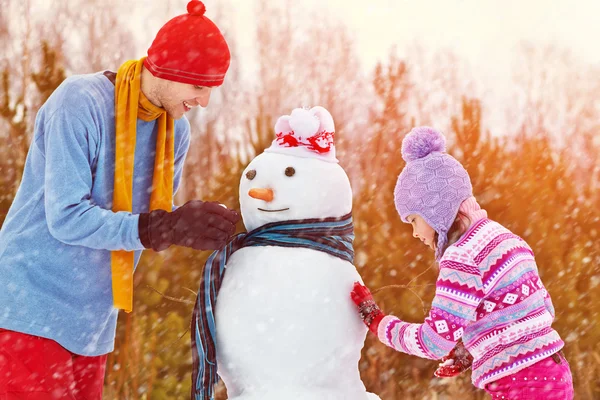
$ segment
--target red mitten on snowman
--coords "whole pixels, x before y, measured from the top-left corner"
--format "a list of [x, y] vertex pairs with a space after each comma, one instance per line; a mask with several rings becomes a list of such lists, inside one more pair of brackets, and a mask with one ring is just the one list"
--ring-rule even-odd
[[358, 307], [361, 318], [370, 331], [377, 335], [377, 328], [384, 316], [383, 312], [381, 310], [376, 304], [371, 293], [367, 287], [355, 281], [351, 295], [353, 301]]
[[451, 352], [446, 356], [442, 358], [438, 368], [434, 373], [435, 376], [441, 378], [450, 377], [454, 377], [467, 370], [471, 367], [473, 361], [473, 357], [464, 346], [463, 342], [459, 341]]

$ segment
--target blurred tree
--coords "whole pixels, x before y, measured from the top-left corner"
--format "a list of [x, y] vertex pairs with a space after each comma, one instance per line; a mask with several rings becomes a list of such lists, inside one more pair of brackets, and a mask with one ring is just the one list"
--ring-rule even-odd
[[[0, 31], [0, 42], [2, 46], [3, 56], [0, 60], [0, 113], [1, 123], [7, 127], [8, 135], [2, 135], [8, 148], [6, 157], [0, 165], [7, 180], [13, 187], [7, 190], [12, 194], [18, 188], [28, 146], [28, 127], [31, 122], [29, 113], [30, 103], [27, 90], [30, 80], [29, 72], [31, 67], [31, 48], [30, 41], [32, 20], [31, 22], [30, 0], [26, 1], [22, 4], [4, 0], [2, 6], [4, 10], [13, 10], [16, 16], [16, 20], [10, 20], [5, 16], [0, 17], [4, 27]], [[23, 34], [12, 37], [20, 24], [25, 28]], [[3, 221], [5, 213], [4, 209], [1, 214]], [[20, 60], [19, 64], [13, 61]]]
[[40, 104], [43, 104], [66, 77], [65, 73], [65, 69], [61, 61], [61, 55], [58, 53], [63, 50], [52, 48], [48, 41], [41, 41], [41, 63], [39, 72], [33, 72], [31, 75], [32, 80], [36, 86], [40, 95]]

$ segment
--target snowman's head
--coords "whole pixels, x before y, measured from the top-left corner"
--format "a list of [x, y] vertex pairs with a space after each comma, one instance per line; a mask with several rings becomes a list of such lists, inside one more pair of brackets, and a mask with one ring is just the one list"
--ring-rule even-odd
[[280, 117], [275, 126], [276, 138], [267, 150], [252, 160], [242, 174], [239, 193], [242, 216], [246, 229], [250, 231], [267, 223], [299, 219], [322, 218], [343, 216], [352, 210], [352, 192], [348, 177], [335, 158], [335, 147], [333, 143], [334, 128], [332, 116], [322, 107], [315, 107], [309, 110], [303, 109], [294, 109], [291, 115]]

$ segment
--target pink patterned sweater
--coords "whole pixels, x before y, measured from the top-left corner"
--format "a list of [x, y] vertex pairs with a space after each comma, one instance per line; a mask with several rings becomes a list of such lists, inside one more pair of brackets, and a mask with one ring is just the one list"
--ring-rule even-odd
[[484, 218], [473, 224], [460, 240], [448, 248], [440, 260], [440, 271], [436, 284], [436, 293], [429, 315], [423, 324], [406, 323], [393, 316], [385, 316], [378, 327], [379, 340], [397, 350], [424, 358], [439, 359], [449, 353], [461, 337], [465, 346], [474, 357], [472, 368], [472, 380], [475, 387], [483, 388], [486, 384], [516, 372], [543, 359], [560, 350], [564, 345], [559, 335], [551, 326], [555, 315], [551, 300], [539, 277], [532, 250], [525, 241], [494, 221]]

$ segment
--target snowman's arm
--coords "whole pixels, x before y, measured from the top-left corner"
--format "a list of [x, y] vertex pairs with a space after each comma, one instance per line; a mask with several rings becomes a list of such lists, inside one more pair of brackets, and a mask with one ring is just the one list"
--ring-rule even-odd
[[462, 262], [443, 260], [440, 263], [440, 272], [436, 284], [436, 292], [429, 315], [422, 324], [410, 323], [405, 322], [393, 316], [385, 316], [378, 325], [377, 332], [379, 340], [388, 346], [405, 353], [425, 358], [438, 360], [447, 355], [461, 338], [465, 328], [471, 321], [475, 320], [476, 310], [484, 295], [482, 282], [478, 267], [467, 262]]

